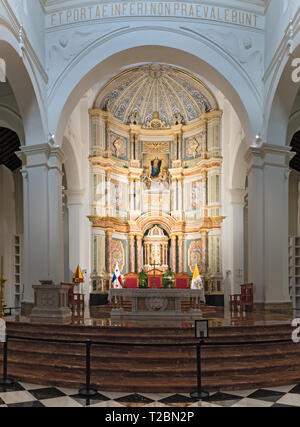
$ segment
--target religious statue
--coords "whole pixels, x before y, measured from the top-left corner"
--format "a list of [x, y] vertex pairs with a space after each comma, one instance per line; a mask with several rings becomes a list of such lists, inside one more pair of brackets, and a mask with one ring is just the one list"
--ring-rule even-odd
[[159, 174], [160, 176], [162, 161], [156, 157], [155, 159], [151, 161], [151, 178], [158, 178]]

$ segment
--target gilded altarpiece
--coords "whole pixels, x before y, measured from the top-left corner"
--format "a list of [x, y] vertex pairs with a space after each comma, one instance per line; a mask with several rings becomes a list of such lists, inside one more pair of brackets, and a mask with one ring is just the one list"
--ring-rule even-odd
[[[102, 233], [101, 246], [105, 241], [105, 251], [99, 252], [99, 244], [92, 245], [95, 271], [101, 263], [96, 260], [104, 255], [105, 272], [109, 278], [118, 262], [121, 273], [136, 272], [153, 268], [154, 263], [160, 265], [163, 270], [170, 268], [175, 272], [192, 273], [196, 263], [204, 275], [209, 271], [212, 276], [222, 279], [221, 240], [222, 215], [221, 196], [222, 150], [220, 135], [222, 113], [218, 108], [215, 98], [201, 82], [185, 73], [162, 66], [143, 66], [124, 73], [106, 86], [104, 93], [100, 92], [90, 113], [92, 130], [91, 165], [93, 187], [90, 219], [95, 234]], [[162, 232], [159, 243], [153, 243], [150, 230]], [[118, 240], [111, 238], [116, 232], [126, 236], [126, 240]], [[178, 81], [172, 90], [172, 79]]]

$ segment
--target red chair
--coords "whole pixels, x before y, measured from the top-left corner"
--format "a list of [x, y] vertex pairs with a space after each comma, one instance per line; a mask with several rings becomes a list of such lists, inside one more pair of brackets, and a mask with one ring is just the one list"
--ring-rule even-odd
[[[148, 273], [148, 278], [149, 288], [154, 288], [161, 289], [162, 287], [162, 278], [163, 272], [159, 270], [156, 269], [154, 275], [154, 270], [150, 270]], [[155, 282], [154, 281], [154, 276], [155, 278]], [[154, 282], [155, 284], [155, 286], [154, 287]]]
[[190, 277], [188, 274], [184, 273], [179, 273], [175, 275], [175, 285], [176, 289], [188, 289], [190, 286]]
[[137, 289], [138, 287], [138, 275], [134, 273], [129, 273], [124, 276], [125, 278], [125, 288], [132, 289]]

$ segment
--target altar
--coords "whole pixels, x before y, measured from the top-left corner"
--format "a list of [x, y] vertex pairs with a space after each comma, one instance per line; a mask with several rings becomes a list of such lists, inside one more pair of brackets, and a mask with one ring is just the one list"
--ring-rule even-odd
[[[124, 289], [110, 289], [109, 294], [109, 298], [112, 305], [111, 317], [115, 319], [154, 318], [172, 318], [189, 320], [202, 318], [201, 303], [205, 301], [204, 290], [180, 289], [131, 289], [122, 288]], [[190, 301], [190, 308], [188, 312], [182, 312], [182, 301]], [[124, 311], [124, 300], [132, 302], [131, 312]]]

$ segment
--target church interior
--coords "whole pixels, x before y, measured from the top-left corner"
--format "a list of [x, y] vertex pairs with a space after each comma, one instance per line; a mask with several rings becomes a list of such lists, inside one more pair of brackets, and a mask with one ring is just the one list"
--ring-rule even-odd
[[[300, 406], [300, 202], [300, 0], [261, 0], [207, 0], [207, 7], [198, 2], [128, 2], [107, 0], [101, 7], [97, 2], [34, 0], [0, 0], [0, 407], [189, 407], [269, 407]], [[274, 36], [274, 22], [279, 26]]]

